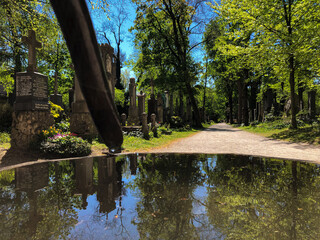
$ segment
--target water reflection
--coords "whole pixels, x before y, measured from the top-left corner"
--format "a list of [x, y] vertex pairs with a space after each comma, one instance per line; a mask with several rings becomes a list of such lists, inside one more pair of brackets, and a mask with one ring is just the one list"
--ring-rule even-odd
[[148, 155], [131, 155], [114, 158], [88, 158], [75, 161], [49, 162], [0, 172], [0, 239], [56, 239], [60, 238], [81, 239], [262, 239], [320, 239], [320, 222], [320, 169], [318, 165], [292, 161], [225, 155]]

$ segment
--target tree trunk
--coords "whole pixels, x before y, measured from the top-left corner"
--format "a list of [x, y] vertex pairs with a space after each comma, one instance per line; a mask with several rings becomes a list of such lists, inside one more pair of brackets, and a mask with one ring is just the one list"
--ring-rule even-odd
[[233, 92], [231, 87], [230, 85], [228, 92], [228, 98], [230, 110], [229, 115], [229, 123], [232, 124], [233, 124], [233, 97], [232, 99]]
[[195, 99], [194, 96], [191, 85], [190, 84], [187, 80], [185, 83], [186, 84], [186, 88], [188, 93], [188, 95], [190, 99], [194, 113], [195, 127], [200, 128], [202, 128], [200, 113]]
[[296, 106], [297, 106], [296, 102], [295, 89], [295, 80], [294, 71], [295, 73], [294, 64], [294, 58], [293, 54], [290, 54], [289, 61], [290, 76], [289, 77], [290, 88], [291, 104], [291, 128], [296, 129], [297, 129], [297, 123], [296, 118], [297, 110]]
[[122, 84], [121, 83], [121, 69], [120, 52], [120, 43], [117, 43], [117, 51], [116, 68], [116, 82], [115, 87], [118, 89], [123, 90], [124, 88]]
[[242, 97], [243, 103], [242, 102], [243, 107], [242, 109], [243, 109], [242, 113], [243, 123], [244, 123], [246, 127], [247, 126], [249, 125], [248, 110], [248, 95], [247, 84], [243, 84], [243, 99]]
[[299, 103], [299, 110], [302, 111], [303, 111], [304, 107], [303, 97], [304, 87], [303, 88], [302, 83], [303, 82], [299, 81], [298, 88], [298, 95], [299, 101], [298, 99]]
[[242, 116], [243, 100], [242, 102], [243, 94], [243, 81], [244, 80], [240, 79], [237, 81], [238, 93], [238, 114], [237, 123], [240, 124], [243, 122]]

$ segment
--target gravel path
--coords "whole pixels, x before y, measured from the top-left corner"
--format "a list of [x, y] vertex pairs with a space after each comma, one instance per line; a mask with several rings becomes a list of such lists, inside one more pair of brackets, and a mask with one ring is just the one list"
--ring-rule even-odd
[[197, 153], [220, 154], [232, 154], [249, 155], [266, 157], [279, 158], [310, 161], [320, 163], [320, 147], [307, 144], [296, 143], [292, 143], [270, 139], [254, 134], [234, 128], [224, 123], [220, 123], [212, 126], [207, 129], [187, 138], [178, 141], [166, 147], [154, 150], [153, 152], [172, 153], [172, 152], [179, 153]]

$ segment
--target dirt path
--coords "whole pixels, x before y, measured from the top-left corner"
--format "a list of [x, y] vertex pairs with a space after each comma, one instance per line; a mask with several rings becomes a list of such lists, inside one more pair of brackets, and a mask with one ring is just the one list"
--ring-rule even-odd
[[180, 153], [198, 153], [221, 154], [234, 154], [249, 155], [267, 157], [310, 161], [320, 163], [320, 147], [306, 144], [296, 143], [292, 143], [270, 139], [234, 128], [224, 123], [220, 123], [212, 126], [211, 127], [192, 136], [176, 142], [166, 147], [157, 149], [152, 152], [162, 152], [169, 153], [173, 152]]

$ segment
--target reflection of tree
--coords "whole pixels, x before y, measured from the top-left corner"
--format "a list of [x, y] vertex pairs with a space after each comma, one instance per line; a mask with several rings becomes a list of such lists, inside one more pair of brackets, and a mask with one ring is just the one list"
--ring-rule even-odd
[[193, 156], [177, 155], [173, 158], [166, 155], [156, 157], [152, 155], [148, 155], [145, 160], [138, 163], [139, 171], [132, 187], [139, 191], [141, 199], [136, 208], [137, 214], [137, 218], [134, 222], [137, 226], [141, 239], [193, 239], [198, 237], [193, 224], [192, 203], [192, 195], [196, 185], [201, 183], [202, 177], [199, 171], [198, 163]]
[[[56, 162], [52, 164], [42, 164], [43, 168], [39, 170], [39, 164], [19, 169], [30, 171], [31, 180], [22, 179], [18, 181], [18, 173], [16, 170], [16, 178], [15, 180], [16, 190], [13, 184], [8, 185], [0, 190], [1, 207], [0, 212], [0, 223], [1, 239], [51, 239], [66, 238], [69, 234], [70, 230], [74, 227], [77, 222], [77, 214], [75, 209], [80, 207], [81, 202], [79, 198], [73, 196], [74, 182], [74, 168], [72, 162]], [[41, 185], [40, 180], [42, 178], [44, 188], [40, 189], [37, 186]], [[46, 181], [41, 177], [46, 175], [47, 171]]]
[[318, 188], [320, 184], [319, 177], [319, 167], [313, 165], [297, 162], [258, 159], [251, 160], [245, 157], [218, 156], [216, 166], [207, 166], [206, 170], [209, 176], [208, 180], [210, 187], [208, 192], [207, 208], [209, 219], [217, 231], [223, 234], [228, 239], [319, 239], [319, 231], [320, 209], [318, 205], [320, 199]]

